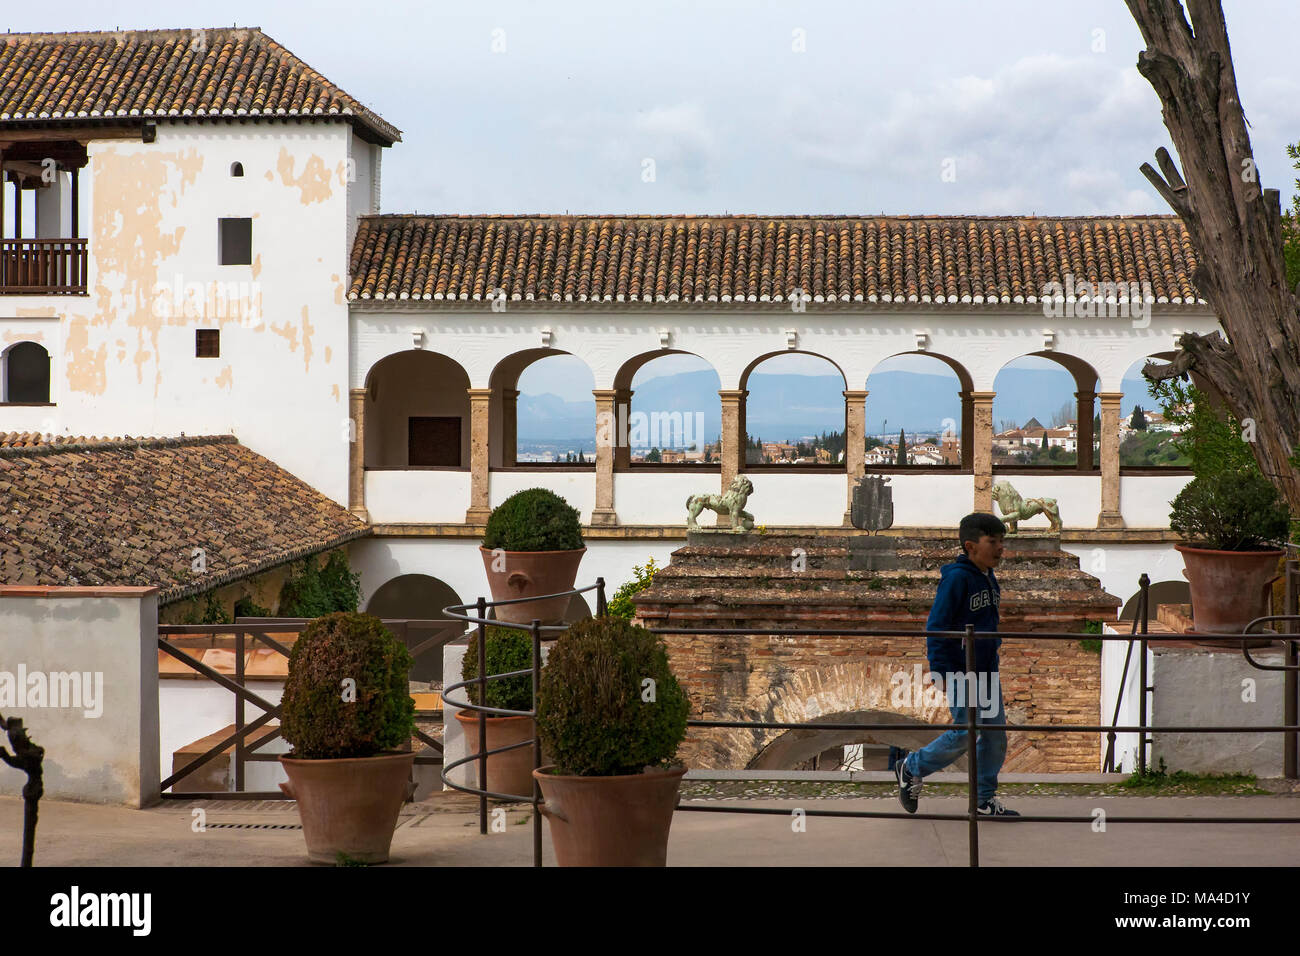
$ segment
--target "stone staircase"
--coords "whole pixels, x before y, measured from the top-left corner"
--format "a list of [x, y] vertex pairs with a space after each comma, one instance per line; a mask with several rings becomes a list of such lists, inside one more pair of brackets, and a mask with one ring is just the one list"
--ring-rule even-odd
[[[815, 535], [777, 534], [736, 536], [706, 532], [689, 534], [687, 545], [673, 552], [671, 562], [657, 574], [651, 587], [634, 597], [638, 616], [647, 626], [774, 627], [783, 626], [924, 627], [940, 577], [940, 569], [959, 555], [957, 539], [828, 533]], [[1001, 631], [1083, 631], [1087, 620], [1114, 620], [1120, 599], [1103, 591], [1098, 580], [1080, 569], [1078, 556], [1062, 550], [1057, 536], [1023, 534], [1008, 539], [1002, 563], [995, 572], [1002, 589]]]

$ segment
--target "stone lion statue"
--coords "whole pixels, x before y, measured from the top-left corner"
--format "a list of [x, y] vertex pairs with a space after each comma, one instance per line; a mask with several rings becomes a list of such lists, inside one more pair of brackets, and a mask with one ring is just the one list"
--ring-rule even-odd
[[693, 531], [703, 530], [697, 520], [701, 512], [707, 509], [716, 512], [720, 517], [725, 514], [731, 516], [731, 532], [736, 533], [746, 533], [754, 528], [754, 516], [744, 510], [748, 498], [753, 492], [752, 482], [744, 475], [738, 475], [732, 481], [727, 492], [721, 495], [705, 493], [691, 495], [687, 500], [688, 517], [687, 528]]
[[1018, 522], [1042, 514], [1048, 518], [1051, 532], [1060, 532], [1061, 522], [1056, 498], [1033, 498], [1023, 499], [1009, 482], [1000, 481], [993, 484], [992, 493], [1010, 533], [1016, 533]]

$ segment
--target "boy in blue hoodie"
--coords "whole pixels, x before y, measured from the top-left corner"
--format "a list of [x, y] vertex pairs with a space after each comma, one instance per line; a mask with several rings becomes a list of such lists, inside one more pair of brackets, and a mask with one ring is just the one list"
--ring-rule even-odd
[[[992, 727], [1006, 724], [998, 675], [1000, 638], [975, 638], [976, 681], [973, 689], [967, 679], [964, 640], [927, 635], [927, 651], [931, 680], [946, 691], [954, 725], [961, 728], [947, 731], [926, 746], [895, 761], [900, 801], [909, 814], [916, 812], [924, 777], [951, 764], [967, 752], [967, 706], [976, 706], [976, 725]], [[959, 526], [959, 539], [963, 552], [956, 561], [941, 568], [941, 579], [927, 624], [927, 631], [962, 631], [970, 623], [976, 632], [997, 632], [999, 620], [1000, 588], [992, 570], [1001, 560], [1006, 526], [993, 514], [973, 513], [963, 518]], [[1007, 739], [1004, 729], [979, 729], [976, 746], [978, 814], [994, 816], [1020, 816], [1017, 812], [1004, 807], [996, 796], [997, 777], [1006, 755]]]

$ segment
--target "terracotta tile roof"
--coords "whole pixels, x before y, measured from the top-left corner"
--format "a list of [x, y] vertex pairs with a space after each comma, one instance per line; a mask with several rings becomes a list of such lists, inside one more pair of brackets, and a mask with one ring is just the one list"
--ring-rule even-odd
[[798, 287], [815, 302], [1034, 303], [1047, 282], [1067, 280], [1148, 282], [1157, 301], [1196, 302], [1191, 278], [1196, 262], [1184, 225], [1172, 216], [1061, 218], [658, 216], [382, 216], [362, 217], [352, 250], [350, 300], [487, 300], [499, 286], [511, 301], [740, 303], [787, 301]]
[[[0, 448], [0, 583], [47, 585], [143, 585], [160, 587], [159, 603], [169, 603], [305, 555], [320, 552], [369, 533], [369, 526], [283, 469], [239, 444], [233, 436], [199, 437], [81, 442]], [[201, 574], [192, 570], [195, 548], [203, 548], [206, 568]]]
[[0, 36], [0, 122], [69, 120], [90, 121], [140, 117], [345, 118], [371, 139], [390, 145], [400, 138], [400, 132], [257, 28], [227, 28], [141, 31], [9, 34]]
[[69, 436], [31, 432], [9, 432], [0, 434], [0, 448], [13, 448], [32, 447], [48, 445], [93, 444], [118, 441], [131, 441], [135, 440], [128, 436], [114, 438], [82, 436]]

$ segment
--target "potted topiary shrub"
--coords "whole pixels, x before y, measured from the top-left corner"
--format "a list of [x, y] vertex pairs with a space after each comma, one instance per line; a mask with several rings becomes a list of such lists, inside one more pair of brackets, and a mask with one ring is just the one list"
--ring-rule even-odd
[[[578, 512], [560, 496], [547, 489], [535, 488], [516, 492], [495, 508], [489, 516], [481, 552], [493, 600], [500, 601], [568, 591], [573, 588], [579, 565], [586, 550], [582, 540]], [[546, 623], [562, 622], [571, 597], [563, 597], [498, 606], [494, 610], [497, 619], [513, 623], [530, 623], [534, 618]]]
[[574, 623], [556, 642], [541, 673], [537, 704], [538, 735], [554, 763], [534, 771], [545, 802], [540, 811], [547, 817], [557, 863], [562, 866], [662, 866], [666, 864], [667, 841], [684, 767], [676, 764], [677, 748], [685, 736], [689, 701], [670, 669], [665, 644], [646, 629], [619, 618], [603, 616]]
[[340, 854], [360, 863], [386, 863], [400, 807], [409, 794], [414, 755], [410, 743], [414, 727], [414, 704], [407, 684], [411, 658], [405, 646], [374, 616], [339, 611], [316, 619], [306, 626], [292, 648], [281, 706], [281, 733], [294, 749], [280, 758], [289, 779], [281, 788], [297, 802], [311, 861], [335, 864]]
[[[1257, 470], [1240, 468], [1196, 476], [1173, 500], [1169, 526], [1190, 543], [1175, 545], [1185, 561], [1184, 575], [1189, 580], [1195, 630], [1204, 633], [1241, 633], [1252, 619], [1269, 614], [1270, 583], [1278, 577], [1278, 562], [1285, 554], [1270, 543], [1287, 537], [1289, 517], [1274, 486]], [[1270, 643], [1264, 639], [1250, 642], [1258, 646]]]
[[[535, 737], [535, 724], [532, 716], [486, 715], [462, 709], [455, 714], [464, 731], [468, 754], [479, 754], [479, 721], [486, 723], [486, 751], [531, 740]], [[529, 798], [533, 791], [533, 749], [529, 746], [487, 755], [487, 790]], [[499, 627], [488, 627], [485, 636], [486, 673], [490, 676], [532, 668], [532, 642], [530, 633]], [[530, 673], [489, 681], [485, 686], [486, 706], [511, 710], [531, 711], [533, 707], [532, 679]], [[462, 666], [462, 680], [470, 681], [478, 678], [477, 634], [470, 639]], [[480, 705], [479, 687], [470, 683], [466, 688], [468, 701]], [[470, 767], [477, 768], [477, 760]]]

